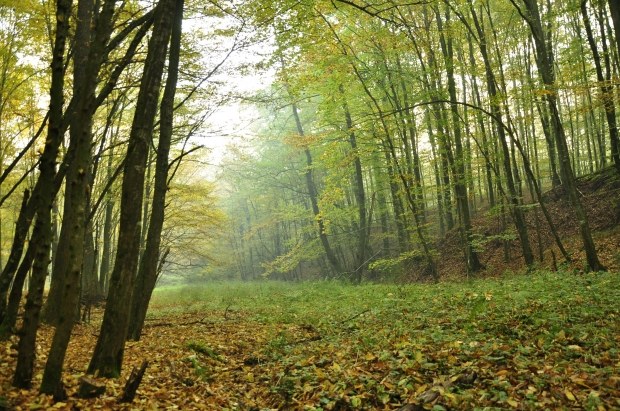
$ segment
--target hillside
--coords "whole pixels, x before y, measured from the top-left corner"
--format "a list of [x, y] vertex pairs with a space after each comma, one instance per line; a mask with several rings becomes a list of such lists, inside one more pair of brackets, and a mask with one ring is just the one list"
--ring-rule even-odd
[[[610, 271], [618, 271], [620, 267], [620, 178], [613, 168], [608, 168], [600, 172], [578, 178], [578, 185], [582, 200], [587, 212], [601, 261]], [[566, 264], [555, 244], [551, 232], [538, 207], [525, 206], [530, 240], [539, 268], [555, 270], [561, 265], [566, 265], [565, 269], [583, 272], [585, 259], [579, 236], [579, 229], [571, 207], [563, 193], [562, 186], [544, 193], [544, 198], [562, 242], [573, 260], [570, 264]], [[476, 275], [482, 277], [502, 276], [507, 270], [520, 271], [525, 269], [522, 257], [520, 243], [516, 235], [506, 243], [499, 238], [502, 232], [501, 218], [487, 209], [478, 213], [473, 220], [473, 232], [484, 234], [487, 238], [497, 236], [497, 238], [484, 243], [481, 254], [481, 259], [486, 269]], [[458, 232], [452, 231], [438, 246], [439, 260], [438, 269], [443, 279], [457, 279], [466, 276], [463, 260], [463, 253], [459, 245]], [[416, 272], [418, 268], [414, 266], [410, 270], [409, 280], [417, 280]], [[508, 221], [507, 224], [510, 231], [512, 222]], [[509, 259], [504, 258], [507, 251]]]

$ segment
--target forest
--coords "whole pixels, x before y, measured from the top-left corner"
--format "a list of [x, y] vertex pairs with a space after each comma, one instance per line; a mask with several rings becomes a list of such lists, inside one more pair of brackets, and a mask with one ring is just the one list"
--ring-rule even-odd
[[609, 0], [0, 0], [0, 410], [84, 409], [326, 410], [620, 409], [620, 1]]

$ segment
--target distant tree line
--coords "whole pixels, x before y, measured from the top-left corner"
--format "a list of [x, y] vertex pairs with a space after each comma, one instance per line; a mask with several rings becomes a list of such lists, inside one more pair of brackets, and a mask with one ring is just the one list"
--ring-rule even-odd
[[[606, 270], [598, 257], [587, 215], [575, 183], [575, 177], [611, 168], [620, 173], [617, 117], [620, 92], [618, 42], [620, 27], [617, 2], [610, 0], [575, 0], [560, 2], [533, 0], [386, 1], [303, 1], [296, 5], [283, 0], [264, 7], [275, 18], [260, 18], [257, 23], [270, 34], [275, 52], [270, 65], [276, 72], [276, 83], [259, 99], [269, 120], [254, 143], [230, 153], [222, 176], [229, 190], [224, 205], [232, 217], [227, 246], [234, 263], [213, 271], [219, 275], [247, 279], [269, 276], [282, 279], [347, 278], [357, 282], [414, 267], [430, 278], [437, 279], [438, 248], [443, 240], [459, 236], [465, 273], [473, 274], [484, 268], [479, 253], [490, 242], [503, 241], [509, 259], [509, 245], [516, 240], [525, 266], [533, 267], [542, 256], [532, 236], [533, 220], [551, 233], [553, 253], [568, 261], [574, 258], [567, 252], [543, 197], [543, 190], [558, 188], [569, 202], [585, 253], [588, 270]], [[471, 218], [480, 211], [497, 217], [501, 227], [495, 232], [476, 232]]]

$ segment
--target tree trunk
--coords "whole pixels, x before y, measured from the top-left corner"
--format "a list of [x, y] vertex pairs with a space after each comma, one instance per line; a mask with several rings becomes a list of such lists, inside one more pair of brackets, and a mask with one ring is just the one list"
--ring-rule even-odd
[[[440, 42], [445, 62], [448, 82], [448, 90], [451, 102], [450, 107], [452, 118], [452, 127], [454, 135], [455, 157], [452, 159], [451, 166], [453, 172], [455, 196], [462, 224], [461, 227], [463, 243], [465, 251], [466, 263], [468, 272], [474, 273], [483, 268], [476, 252], [473, 247], [472, 240], [472, 227], [467, 188], [466, 184], [465, 163], [466, 159], [463, 152], [460, 114], [458, 110], [457, 102], [456, 85], [454, 73], [454, 62], [452, 38], [446, 39], [443, 33], [443, 24], [440, 11], [436, 10], [437, 23], [440, 34]], [[448, 7], [446, 19], [449, 21], [450, 16]]]
[[17, 317], [22, 296], [24, 284], [33, 262], [34, 254], [34, 248], [31, 244], [28, 247], [23, 259], [19, 267], [16, 272], [10, 292], [5, 316], [0, 324], [0, 340], [7, 339], [14, 331], [17, 321]]
[[[101, 262], [99, 276], [99, 294], [103, 296], [107, 295], [108, 278], [109, 278], [112, 255], [113, 225], [112, 221], [114, 209], [114, 203], [109, 194], [105, 207], [103, 229], [103, 241], [101, 257]], [[113, 152], [111, 149], [107, 163], [107, 174], [108, 180], [113, 175], [112, 164]]]
[[[360, 157], [358, 150], [356, 135], [354, 131], [352, 118], [346, 100], [343, 104], [343, 109], [345, 116], [345, 123], [347, 127], [347, 132], [349, 136], [349, 142], [354, 159], [354, 186], [353, 188], [358, 210], [358, 218], [359, 222], [358, 227], [356, 261], [354, 268], [354, 280], [359, 284], [362, 280], [365, 264], [366, 266], [366, 253], [368, 245], [368, 225], [366, 205], [366, 197], [364, 185], [363, 172]], [[344, 99], [344, 87], [340, 86], [340, 90]]]
[[172, 137], [174, 100], [178, 75], [181, 39], [184, 0], [176, 0], [176, 7], [173, 21], [168, 69], [168, 75], [160, 110], [160, 130], [155, 169], [155, 179], [150, 219], [146, 241], [146, 247], [141, 260], [132, 299], [128, 338], [137, 342], [140, 338], [150, 299], [157, 279], [161, 244], [161, 233], [163, 228], [168, 176], [168, 159]]
[[148, 146], [152, 137], [155, 118], [167, 47], [172, 24], [172, 17], [175, 0], [160, 0], [157, 7], [153, 31], [149, 44], [128, 145], [124, 168], [121, 199], [119, 235], [115, 263], [110, 279], [108, 298], [101, 329], [88, 370], [90, 374], [97, 373], [104, 377], [117, 377], [121, 371], [126, 337], [128, 329], [129, 317], [127, 306], [131, 304], [131, 299], [134, 286], [140, 246], [140, 227]]
[[[91, 176], [93, 117], [96, 109], [95, 94], [100, 70], [106, 56], [105, 49], [113, 29], [113, 20], [115, 9], [115, 0], [105, 0], [101, 10], [96, 10], [93, 2], [89, 0], [79, 0], [75, 40], [73, 96], [75, 103], [75, 112], [71, 113], [70, 141], [69, 150], [73, 150], [73, 157], [67, 171], [63, 217], [57, 251], [58, 260], [54, 264], [52, 284], [47, 314], [48, 318], [56, 327], [41, 384], [41, 392], [61, 397], [64, 391], [61, 380], [64, 360], [74, 323], [78, 318], [78, 308], [81, 285], [80, 280], [84, 259], [85, 241], [93, 241], [85, 238], [86, 233]], [[92, 32], [92, 25], [96, 26], [96, 32]], [[56, 295], [51, 295], [55, 285]]]
[[620, 3], [616, 0], [608, 0], [608, 4], [610, 9], [611, 18], [613, 22], [614, 31], [616, 43], [616, 54], [620, 56]]
[[526, 8], [525, 12], [520, 9], [515, 0], [511, 0], [530, 27], [536, 47], [536, 61], [540, 77], [546, 89], [544, 98], [548, 105], [551, 122], [551, 127], [558, 154], [562, 183], [567, 193], [576, 215], [587, 260], [588, 268], [593, 271], [602, 271], [607, 270], [599, 261], [594, 242], [591, 235], [588, 219], [578, 194], [570, 159], [565, 133], [558, 109], [557, 97], [555, 89], [555, 75], [553, 63], [553, 52], [548, 46], [542, 24], [537, 0], [522, 0]]
[[606, 62], [606, 75], [604, 76], [601, 62], [601, 58], [594, 38], [590, 21], [587, 10], [587, 0], [583, 0], [580, 7], [581, 14], [586, 32], [587, 38], [593, 57], [597, 79], [605, 112], [605, 115], [609, 130], [611, 156], [617, 171], [620, 172], [619, 138], [614, 97], [614, 89], [611, 83], [611, 70], [609, 69], [610, 63], [608, 53], [604, 53]]
[[23, 252], [24, 245], [31, 222], [34, 208], [28, 205], [28, 201], [30, 197], [30, 190], [25, 190], [19, 214], [15, 227], [13, 245], [9, 257], [5, 266], [0, 274], [0, 322], [4, 321], [7, 305], [7, 296], [11, 287], [12, 282]]
[[31, 238], [34, 256], [32, 276], [30, 282], [18, 347], [18, 356], [13, 385], [22, 388], [30, 388], [36, 351], [36, 335], [38, 327], [44, 284], [50, 259], [51, 231], [51, 209], [55, 195], [56, 159], [63, 136], [62, 129], [62, 116], [64, 100], [64, 60], [65, 48], [69, 31], [69, 22], [72, 4], [72, 0], [57, 0], [56, 13], [56, 32], [51, 67], [52, 78], [50, 89], [50, 115], [48, 127], [48, 134], [39, 165], [40, 174], [32, 198], [37, 217]]
[[[309, 147], [305, 146], [304, 150], [306, 161], [306, 168], [305, 175], [306, 185], [310, 199], [313, 213], [318, 226], [318, 234], [327, 258], [333, 271], [338, 275], [343, 273], [344, 271], [330, 244], [325, 228], [325, 226], [318, 203], [318, 195], [313, 176], [313, 160]], [[292, 104], [292, 111], [299, 136], [304, 138], [304, 132], [296, 104]]]
[[[519, 236], [525, 262], [529, 268], [534, 262], [534, 258], [530, 243], [525, 220], [522, 210], [519, 203], [519, 195], [514, 180], [511, 165], [511, 158], [510, 151], [507, 144], [507, 137], [503, 127], [497, 126], [498, 138], [502, 150], [504, 171], [509, 197], [507, 200], [511, 211], [517, 232]], [[478, 36], [478, 44], [484, 63], [491, 109], [491, 111], [498, 120], [502, 121], [502, 112], [499, 100], [496, 77], [493, 72], [487, 50], [486, 35], [473, 6], [470, 1], [470, 10]]]

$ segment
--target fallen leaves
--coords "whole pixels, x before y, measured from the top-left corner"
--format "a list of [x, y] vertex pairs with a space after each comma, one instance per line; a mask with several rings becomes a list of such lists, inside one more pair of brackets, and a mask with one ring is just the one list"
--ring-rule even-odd
[[[616, 299], [619, 280], [612, 273], [586, 279], [552, 274], [456, 286], [415, 286], [390, 292], [393, 298], [385, 300], [389, 287], [371, 285], [334, 290], [332, 285], [302, 285], [260, 298], [239, 302], [234, 314], [208, 306], [186, 312], [180, 307], [170, 310], [155, 306], [141, 341], [127, 343], [123, 376], [115, 380], [95, 380], [105, 385], [105, 394], [95, 399], [79, 399], [76, 394], [98, 333], [97, 323], [77, 325], [68, 353], [63, 376], [69, 399], [56, 403], [36, 390], [18, 390], [9, 386], [15, 364], [15, 339], [0, 344], [0, 400], [15, 410], [60, 409], [101, 409], [144, 410], [168, 409], [241, 410], [276, 409], [339, 410], [356, 409], [401, 410], [494, 408], [505, 409], [583, 408], [595, 410], [620, 408], [619, 350], [620, 332]], [[147, 359], [150, 363], [132, 404], [118, 404], [130, 369]], [[41, 370], [53, 330], [45, 326], [40, 330], [37, 370]]]

